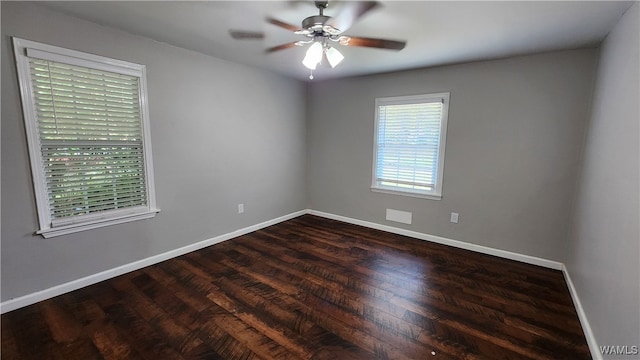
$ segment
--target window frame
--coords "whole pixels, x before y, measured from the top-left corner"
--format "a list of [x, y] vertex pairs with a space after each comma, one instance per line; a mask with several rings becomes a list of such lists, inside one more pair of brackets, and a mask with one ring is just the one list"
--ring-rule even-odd
[[[37, 42], [13, 37], [13, 44], [16, 63], [29, 156], [39, 224], [39, 229], [35, 233], [47, 238], [138, 220], [153, 218], [160, 210], [156, 205], [154, 177], [146, 78], [146, 67], [142, 65]], [[46, 181], [37, 114], [29, 63], [29, 58], [36, 58], [133, 76], [139, 78], [139, 99], [146, 194], [146, 206], [138, 206], [70, 217], [61, 221], [52, 219]]]
[[[373, 155], [372, 171], [371, 190], [376, 192], [436, 200], [441, 200], [442, 196], [444, 165], [449, 106], [450, 92], [388, 97], [375, 98], [375, 111]], [[438, 147], [436, 183], [433, 190], [428, 191], [424, 191], [393, 186], [380, 185], [377, 179], [378, 149], [378, 139], [380, 128], [379, 112], [380, 106], [391, 105], [429, 103], [435, 101], [442, 101], [443, 104], [440, 122], [440, 137]]]

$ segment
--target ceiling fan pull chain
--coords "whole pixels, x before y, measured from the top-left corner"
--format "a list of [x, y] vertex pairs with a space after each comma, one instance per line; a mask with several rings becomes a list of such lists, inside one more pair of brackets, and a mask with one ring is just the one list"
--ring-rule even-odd
[[311, 68], [310, 71], [309, 79], [312, 80], [314, 79], [313, 72], [313, 71]]

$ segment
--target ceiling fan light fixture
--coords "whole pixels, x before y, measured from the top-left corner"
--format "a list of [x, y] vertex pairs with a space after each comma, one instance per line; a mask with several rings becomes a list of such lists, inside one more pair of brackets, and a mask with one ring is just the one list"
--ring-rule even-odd
[[[306, 39], [287, 43], [267, 48], [265, 53], [270, 53], [298, 46], [309, 46], [301, 63], [312, 72], [308, 78], [313, 79], [313, 72], [326, 56], [326, 63], [335, 69], [344, 59], [344, 55], [330, 45], [338, 44], [342, 46], [361, 47], [395, 50], [401, 50], [406, 46], [406, 41], [399, 41], [375, 38], [351, 37], [342, 34], [347, 30], [366, 13], [380, 5], [377, 0], [368, 0], [348, 1], [335, 16], [324, 15], [324, 11], [328, 5], [328, 0], [314, 1], [319, 11], [318, 15], [309, 16], [304, 19], [301, 27], [287, 23], [271, 17], [267, 17], [266, 22], [305, 37]], [[230, 33], [232, 37], [242, 39], [264, 37], [263, 33], [245, 31], [245, 32], [231, 30]]]
[[315, 70], [317, 65], [321, 61], [323, 52], [323, 46], [321, 42], [314, 42], [309, 48], [306, 53], [306, 55], [302, 62], [304, 66], [311, 70]]
[[344, 58], [344, 56], [336, 49], [332, 47], [327, 47], [325, 51], [326, 56], [329, 63], [332, 68], [333, 68], [339, 64]]

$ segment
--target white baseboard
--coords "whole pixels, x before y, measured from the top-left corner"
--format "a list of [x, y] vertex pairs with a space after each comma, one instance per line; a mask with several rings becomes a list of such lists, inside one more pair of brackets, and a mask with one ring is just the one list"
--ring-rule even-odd
[[157, 255], [153, 256], [85, 277], [0, 303], [0, 313], [5, 313], [26, 306], [115, 277], [154, 264], [241, 236], [260, 229], [286, 221], [305, 214], [309, 214], [406, 236], [485, 254], [491, 255], [557, 270], [561, 270], [564, 276], [589, 346], [593, 359], [602, 360], [602, 356], [594, 335], [568, 271], [563, 263], [508, 251], [427, 234], [395, 227], [347, 217], [308, 209], [299, 211], [221, 235]]
[[437, 236], [404, 229], [375, 223], [313, 210], [308, 210], [307, 213], [318, 216], [345, 222], [366, 227], [385, 231], [441, 244], [499, 257], [558, 270], [563, 270], [563, 263], [541, 258], [493, 248]]
[[464, 242], [447, 238], [426, 234], [395, 227], [375, 223], [342, 216], [308, 209], [307, 213], [318, 216], [388, 232], [460, 248], [480, 253], [487, 254], [531, 264], [562, 271], [578, 315], [588, 345], [593, 359], [598, 360], [602, 360], [603, 358], [580, 301], [576, 290], [571, 279], [568, 271], [563, 263], [546, 259], [531, 256], [498, 249]]
[[307, 213], [318, 216], [388, 232], [460, 248], [480, 253], [487, 254], [531, 264], [562, 271], [579, 318], [591, 355], [594, 360], [602, 360], [603, 358], [575, 288], [568, 271], [564, 264], [560, 262], [507, 251], [446, 238], [417, 232], [395, 227], [380, 224], [313, 210], [308, 210]]
[[562, 270], [578, 314], [590, 350], [594, 359], [601, 360], [601, 355], [588, 321], [568, 272], [563, 263], [531, 256], [455, 240], [361, 220], [319, 211], [307, 209], [296, 212], [202, 241], [114, 268], [30, 294], [16, 298], [0, 303], [0, 313], [5, 313], [23, 307], [72, 291], [136, 270], [219, 243], [305, 214], [309, 214], [397, 234], [482, 253], [558, 270]]
[[563, 264], [562, 271], [570, 293], [580, 321], [588, 345], [591, 353], [592, 359], [597, 360], [602, 360], [603, 357], [584, 310], [581, 303], [574, 285], [569, 274], [568, 269]]
[[296, 212], [228, 233], [224, 234], [189, 245], [127, 264], [82, 278], [65, 283], [40, 291], [5, 301], [0, 304], [0, 313], [4, 313], [42, 301], [75, 290], [151, 265], [179, 256], [255, 231], [305, 214], [309, 211], [307, 209]]

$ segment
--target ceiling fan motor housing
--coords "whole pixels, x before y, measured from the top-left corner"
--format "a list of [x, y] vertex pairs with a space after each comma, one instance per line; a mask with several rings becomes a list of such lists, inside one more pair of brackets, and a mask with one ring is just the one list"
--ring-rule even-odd
[[331, 18], [329, 16], [321, 15], [313, 15], [315, 16], [310, 16], [306, 18], [302, 21], [302, 27], [303, 29], [307, 29], [314, 32], [322, 31], [324, 23]]
[[302, 28], [308, 31], [307, 36], [325, 36], [338, 35], [341, 31], [329, 25], [324, 25], [332, 18], [329, 16], [325, 16], [323, 13], [324, 9], [326, 9], [328, 5], [328, 1], [315, 1], [315, 5], [319, 10], [319, 15], [310, 16], [306, 18], [302, 21]]
[[[371, 38], [352, 37], [343, 35], [343, 33], [350, 28], [352, 24], [369, 11], [377, 7], [379, 4], [376, 0], [349, 1], [335, 17], [327, 16], [323, 13], [329, 3], [326, 1], [315, 1], [315, 4], [319, 11], [319, 15], [313, 15], [306, 18], [302, 21], [302, 26], [298, 27], [273, 18], [267, 17], [267, 22], [295, 33], [295, 34], [304, 36], [308, 39], [288, 43], [276, 46], [266, 49], [268, 53], [302, 45], [321, 43], [327, 51], [334, 50], [328, 45], [330, 41], [346, 46], [354, 46], [396, 50], [400, 50], [405, 47], [406, 41], [401, 41]], [[244, 34], [244, 38], [249, 38]], [[238, 34], [234, 35], [239, 38]]]

